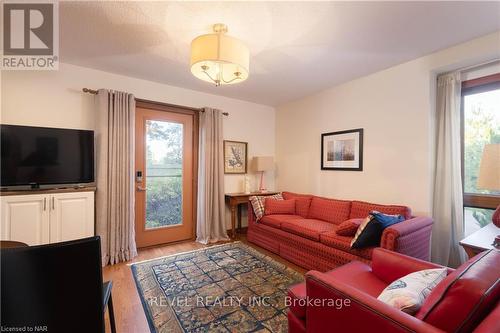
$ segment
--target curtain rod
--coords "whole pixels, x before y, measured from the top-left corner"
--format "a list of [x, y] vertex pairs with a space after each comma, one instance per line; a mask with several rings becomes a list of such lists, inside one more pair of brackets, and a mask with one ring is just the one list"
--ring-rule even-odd
[[458, 69], [458, 71], [463, 72], [472, 70], [478, 68], [495, 63], [500, 62], [500, 59], [498, 58], [496, 59], [495, 59], [487, 61], [477, 64], [461, 68]]
[[[187, 107], [173, 104], [165, 103], [161, 103], [163, 104], [174, 107], [182, 108], [186, 109], [185, 108], [191, 109], [195, 111], [206, 112], [201, 108], [197, 108]], [[82, 90], [83, 92], [92, 94], [97, 95], [99, 91], [91, 89], [87, 88], [83, 88]], [[229, 114], [230, 113], [226, 112], [221, 113], [225, 116], [229, 116]], [[142, 100], [137, 98], [136, 98], [136, 100]]]

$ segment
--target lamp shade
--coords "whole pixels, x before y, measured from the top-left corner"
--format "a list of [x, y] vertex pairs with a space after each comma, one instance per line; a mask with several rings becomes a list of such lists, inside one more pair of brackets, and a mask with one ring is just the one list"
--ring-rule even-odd
[[232, 37], [225, 34], [227, 27], [222, 24], [216, 24], [214, 28], [215, 33], [202, 35], [195, 38], [191, 44], [191, 58], [190, 62], [192, 75], [202, 80], [213, 83], [217, 85], [238, 83], [247, 79], [249, 72], [249, 48], [240, 40]]
[[255, 171], [264, 171], [271, 170], [274, 168], [274, 164], [273, 157], [269, 156], [258, 156], [253, 158], [254, 161]]
[[483, 189], [494, 191], [500, 190], [500, 144], [488, 144], [484, 146], [483, 154], [480, 163], [479, 178], [478, 176], [477, 187]]

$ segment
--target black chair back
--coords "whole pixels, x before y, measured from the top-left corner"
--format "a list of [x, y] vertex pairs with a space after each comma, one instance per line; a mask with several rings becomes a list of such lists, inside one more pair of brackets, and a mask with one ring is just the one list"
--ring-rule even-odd
[[100, 243], [100, 237], [91, 237], [78, 240], [38, 246], [4, 249], [0, 250], [1, 278], [1, 314], [0, 318], [2, 329], [9, 328], [26, 327], [28, 332], [76, 332], [95, 333], [104, 332], [103, 290]]

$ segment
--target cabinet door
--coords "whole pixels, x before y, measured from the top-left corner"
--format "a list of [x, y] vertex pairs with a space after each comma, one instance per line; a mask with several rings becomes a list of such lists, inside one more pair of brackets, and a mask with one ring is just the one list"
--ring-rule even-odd
[[71, 193], [61, 193], [51, 195], [50, 202], [50, 242], [59, 242], [94, 236], [94, 192], [73, 192]]
[[49, 212], [48, 201], [49, 197], [46, 195], [17, 195], [13, 196], [1, 196], [1, 239], [6, 240], [19, 241], [27, 244], [31, 246], [45, 244], [49, 242]]

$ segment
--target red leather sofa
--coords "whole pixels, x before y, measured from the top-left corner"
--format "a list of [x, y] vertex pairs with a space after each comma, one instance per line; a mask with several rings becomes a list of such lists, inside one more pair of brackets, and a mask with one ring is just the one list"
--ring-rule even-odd
[[[288, 317], [290, 333], [309, 332], [382, 332], [386, 333], [401, 332], [454, 332], [461, 333], [470, 332], [491, 333], [500, 332], [500, 251], [494, 249], [479, 254], [455, 270], [449, 268], [448, 276], [433, 289], [418, 312], [413, 316], [403, 312], [377, 300], [377, 296], [393, 281], [408, 274], [419, 270], [443, 267], [384, 249], [378, 248], [373, 251], [371, 266], [358, 261], [353, 262], [325, 273], [311, 271], [306, 274], [306, 282], [291, 287], [289, 291], [289, 308]], [[329, 306], [323, 300], [332, 300]], [[333, 308], [331, 304], [344, 304]]]
[[247, 237], [249, 241], [271, 251], [292, 262], [306, 269], [324, 271], [328, 270], [355, 260], [370, 264], [374, 247], [359, 249], [350, 249], [351, 236], [340, 236], [335, 232], [339, 224], [348, 219], [365, 218], [373, 210], [388, 214], [400, 214], [405, 216], [406, 220], [385, 229], [381, 238], [380, 247], [424, 260], [429, 260], [432, 219], [427, 217], [412, 217], [410, 208], [405, 206], [383, 205], [357, 201], [338, 200], [288, 192], [282, 192], [284, 199], [296, 199], [296, 215], [266, 215], [259, 222], [255, 222], [255, 216], [250, 203], [248, 209], [248, 230]]

